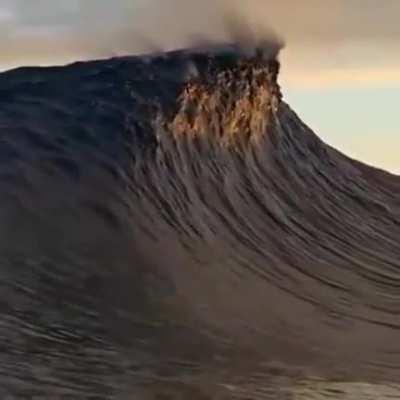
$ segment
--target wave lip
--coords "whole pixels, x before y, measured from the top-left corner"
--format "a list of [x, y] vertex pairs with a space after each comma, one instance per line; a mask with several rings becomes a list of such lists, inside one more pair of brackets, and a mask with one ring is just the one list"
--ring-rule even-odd
[[218, 52], [212, 54], [207, 61], [207, 74], [201, 74], [195, 79], [191, 79], [185, 86], [178, 99], [179, 107], [168, 127], [175, 136], [186, 135], [193, 138], [203, 136], [214, 135], [217, 140], [224, 145], [231, 145], [236, 142], [256, 141], [262, 137], [267, 131], [268, 124], [270, 124], [282, 98], [277, 79], [279, 71], [279, 62], [274, 58], [265, 58], [263, 48], [256, 48], [250, 57], [242, 55], [237, 46], [230, 46], [223, 48], [218, 48]]

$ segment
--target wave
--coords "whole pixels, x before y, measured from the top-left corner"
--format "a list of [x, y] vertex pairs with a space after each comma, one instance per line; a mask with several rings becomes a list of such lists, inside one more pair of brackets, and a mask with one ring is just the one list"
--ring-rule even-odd
[[[339, 380], [354, 394], [360, 385], [351, 382], [379, 382], [380, 397], [399, 380], [398, 369], [400, 222], [400, 178], [349, 158], [321, 141], [298, 117], [283, 100], [278, 82], [279, 63], [269, 46], [243, 51], [239, 45], [228, 45], [73, 64], [65, 67], [23, 68], [0, 74], [0, 203], [1, 234], [0, 335], [4, 344], [0, 381], [5, 395], [135, 396], [141, 398], [169, 393], [186, 398], [217, 398], [218, 394], [235, 398], [277, 398], [285, 392], [298, 399], [305, 379]], [[309, 392], [324, 398], [326, 390], [317, 380]]]

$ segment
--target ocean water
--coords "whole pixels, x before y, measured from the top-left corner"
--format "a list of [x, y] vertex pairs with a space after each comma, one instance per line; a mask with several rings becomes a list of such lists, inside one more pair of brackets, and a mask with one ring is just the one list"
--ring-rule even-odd
[[214, 52], [188, 50], [150, 56], [118, 58], [51, 68], [23, 68], [0, 74], [0, 391], [2, 398], [129, 399], [390, 399], [399, 397], [400, 178], [354, 161], [322, 142], [283, 101], [277, 80], [280, 64], [259, 54], [244, 55], [229, 47]]

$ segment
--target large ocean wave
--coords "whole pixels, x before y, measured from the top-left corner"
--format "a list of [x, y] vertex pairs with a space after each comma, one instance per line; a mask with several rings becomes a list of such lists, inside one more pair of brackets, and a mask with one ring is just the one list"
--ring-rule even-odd
[[52, 398], [217, 399], [292, 399], [329, 398], [336, 392], [341, 399], [359, 392], [360, 398], [384, 398], [400, 393], [394, 383], [399, 381], [400, 178], [349, 158], [322, 142], [283, 101], [278, 83], [279, 63], [275, 58], [278, 48], [266, 47], [244, 51], [238, 46], [226, 46], [73, 64], [65, 67], [19, 69], [0, 74], [0, 255], [1, 259], [0, 302], [0, 392], [15, 397], [48, 396]]

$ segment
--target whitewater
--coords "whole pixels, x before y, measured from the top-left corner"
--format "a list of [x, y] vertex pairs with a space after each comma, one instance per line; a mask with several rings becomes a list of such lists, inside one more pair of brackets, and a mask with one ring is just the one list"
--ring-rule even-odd
[[11, 398], [220, 399], [386, 399], [400, 397], [399, 291], [400, 281], [400, 177], [350, 159], [319, 139], [284, 101], [279, 86], [278, 46], [265, 43], [255, 48], [232, 44], [76, 63], [64, 67], [20, 68], [0, 74], [0, 395]]

